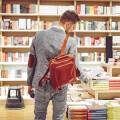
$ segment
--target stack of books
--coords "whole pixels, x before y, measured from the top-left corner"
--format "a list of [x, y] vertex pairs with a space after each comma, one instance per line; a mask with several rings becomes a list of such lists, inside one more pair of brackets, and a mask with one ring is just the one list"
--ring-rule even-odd
[[120, 90], [120, 77], [113, 77], [109, 78], [109, 89], [112, 90]]
[[71, 120], [87, 120], [87, 107], [84, 105], [80, 106], [68, 106], [68, 119]]
[[120, 64], [120, 50], [113, 50], [113, 58], [109, 58], [108, 60], [108, 64], [115, 65], [116, 65]]
[[91, 83], [91, 88], [94, 90], [109, 90], [109, 80], [105, 79], [93, 79]]
[[107, 120], [120, 120], [120, 103], [119, 105], [116, 101], [116, 103], [106, 103], [107, 107], [108, 107], [107, 116]]
[[108, 110], [107, 106], [103, 105], [95, 105], [93, 106], [87, 106], [88, 110], [88, 120], [107, 120], [107, 108]]

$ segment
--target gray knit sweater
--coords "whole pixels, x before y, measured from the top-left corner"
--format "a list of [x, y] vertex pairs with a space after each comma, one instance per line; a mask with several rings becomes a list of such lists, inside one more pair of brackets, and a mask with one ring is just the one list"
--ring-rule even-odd
[[[27, 84], [30, 86], [34, 86], [32, 87], [36, 88], [38, 87], [38, 83], [39, 81], [46, 71], [48, 67], [49, 63], [50, 60], [56, 56], [60, 54], [62, 45], [63, 45], [64, 40], [66, 35], [65, 31], [58, 27], [51, 27], [50, 29], [37, 32], [34, 38], [33, 39], [32, 44], [30, 48], [30, 55], [33, 57], [29, 57], [29, 59], [27, 71]], [[65, 53], [68, 54], [68, 53], [72, 54], [75, 58], [75, 62], [78, 69], [79, 68], [81, 75], [79, 79], [86, 83], [88, 82], [89, 78], [83, 71], [80, 67], [79, 63], [77, 50], [76, 46], [75, 41], [72, 37], [69, 37], [68, 40], [66, 47]], [[43, 87], [46, 83], [46, 80], [43, 84]], [[49, 74], [46, 76], [49, 77]]]

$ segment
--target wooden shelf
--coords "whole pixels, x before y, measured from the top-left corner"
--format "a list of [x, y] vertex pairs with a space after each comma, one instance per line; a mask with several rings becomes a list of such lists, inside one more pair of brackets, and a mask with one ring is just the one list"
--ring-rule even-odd
[[0, 32], [37, 32], [39, 30], [2, 30], [1, 28]]
[[[27, 78], [0, 78], [0, 81], [19, 81], [19, 82], [23, 81], [27, 81]], [[26, 72], [26, 74], [27, 74], [27, 73]]]
[[93, 90], [90, 86], [89, 84], [84, 84], [86, 83], [81, 82], [82, 87], [86, 90], [87, 90], [90, 95], [91, 95], [96, 99], [94, 100], [105, 99], [110, 100], [115, 98], [116, 96], [119, 97], [120, 97], [120, 90], [103, 90], [99, 91], [101, 90], [96, 91], [98, 90]]
[[29, 63], [25, 62], [0, 62], [0, 65], [27, 65]]
[[0, 48], [30, 48], [30, 46], [0, 46]]
[[80, 48], [86, 49], [87, 48], [96, 49], [100, 48], [102, 48], [100, 49], [105, 48], [105, 46], [77, 46], [78, 50]]
[[95, 64], [100, 65], [102, 63], [100, 62], [79, 62], [79, 64], [84, 65], [90, 65]]

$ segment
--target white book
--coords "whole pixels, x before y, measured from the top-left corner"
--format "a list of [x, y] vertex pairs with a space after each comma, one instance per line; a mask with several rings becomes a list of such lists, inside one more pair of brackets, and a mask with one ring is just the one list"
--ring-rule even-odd
[[1, 36], [1, 46], [4, 46], [4, 36]]
[[41, 14], [55, 14], [56, 16], [57, 12], [57, 6], [53, 5], [40, 5], [39, 9], [40, 7], [39, 12]]
[[22, 53], [22, 62], [24, 62], [24, 53]]
[[115, 14], [118, 15], [120, 14], [119, 8], [120, 6], [115, 6]]
[[29, 37], [29, 46], [31, 46], [33, 38], [34, 37]]
[[84, 21], [81, 21], [81, 30], [84, 30]]
[[107, 7], [104, 7], [104, 15], [108, 14], [107, 13]]
[[16, 4], [16, 13], [19, 14], [20, 14], [20, 4]]
[[77, 22], [75, 29], [75, 30], [79, 30], [79, 23]]
[[104, 54], [105, 53], [101, 53], [101, 62], [104, 62], [105, 61], [104, 57], [105, 59]]
[[99, 6], [99, 10], [98, 8], [99, 12], [99, 14], [102, 15], [104, 14], [104, 11], [103, 6]]
[[10, 78], [15, 78], [15, 69], [12, 68], [10, 71]]
[[99, 62], [97, 60], [97, 52], [94, 52], [95, 58], [95, 62]]
[[27, 23], [26, 27], [27, 25], [27, 30], [30, 30], [31, 28], [31, 19], [27, 19]]
[[112, 15], [115, 15], [116, 13], [116, 7], [114, 5], [112, 8]]
[[22, 30], [26, 30], [26, 19], [19, 19], [18, 23], [19, 21], [19, 29]]
[[58, 14], [60, 14], [60, 15], [64, 13], [66, 10], [74, 10], [74, 6], [58, 6]]
[[81, 15], [85, 15], [85, 4], [81, 4], [80, 9], [81, 9], [80, 12], [81, 10]]
[[2, 85], [1, 90], [1, 96], [4, 97], [5, 95], [5, 89]]
[[110, 7], [107, 7], [107, 15], [111, 15], [110, 11]]
[[113, 36], [113, 43], [120, 43], [120, 36]]

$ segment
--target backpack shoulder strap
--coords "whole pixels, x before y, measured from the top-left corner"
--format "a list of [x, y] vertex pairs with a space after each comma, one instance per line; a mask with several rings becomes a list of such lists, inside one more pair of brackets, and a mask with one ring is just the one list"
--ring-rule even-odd
[[65, 37], [63, 45], [62, 44], [61, 54], [65, 54], [65, 50], [67, 42], [69, 35], [65, 35], [67, 36]]

